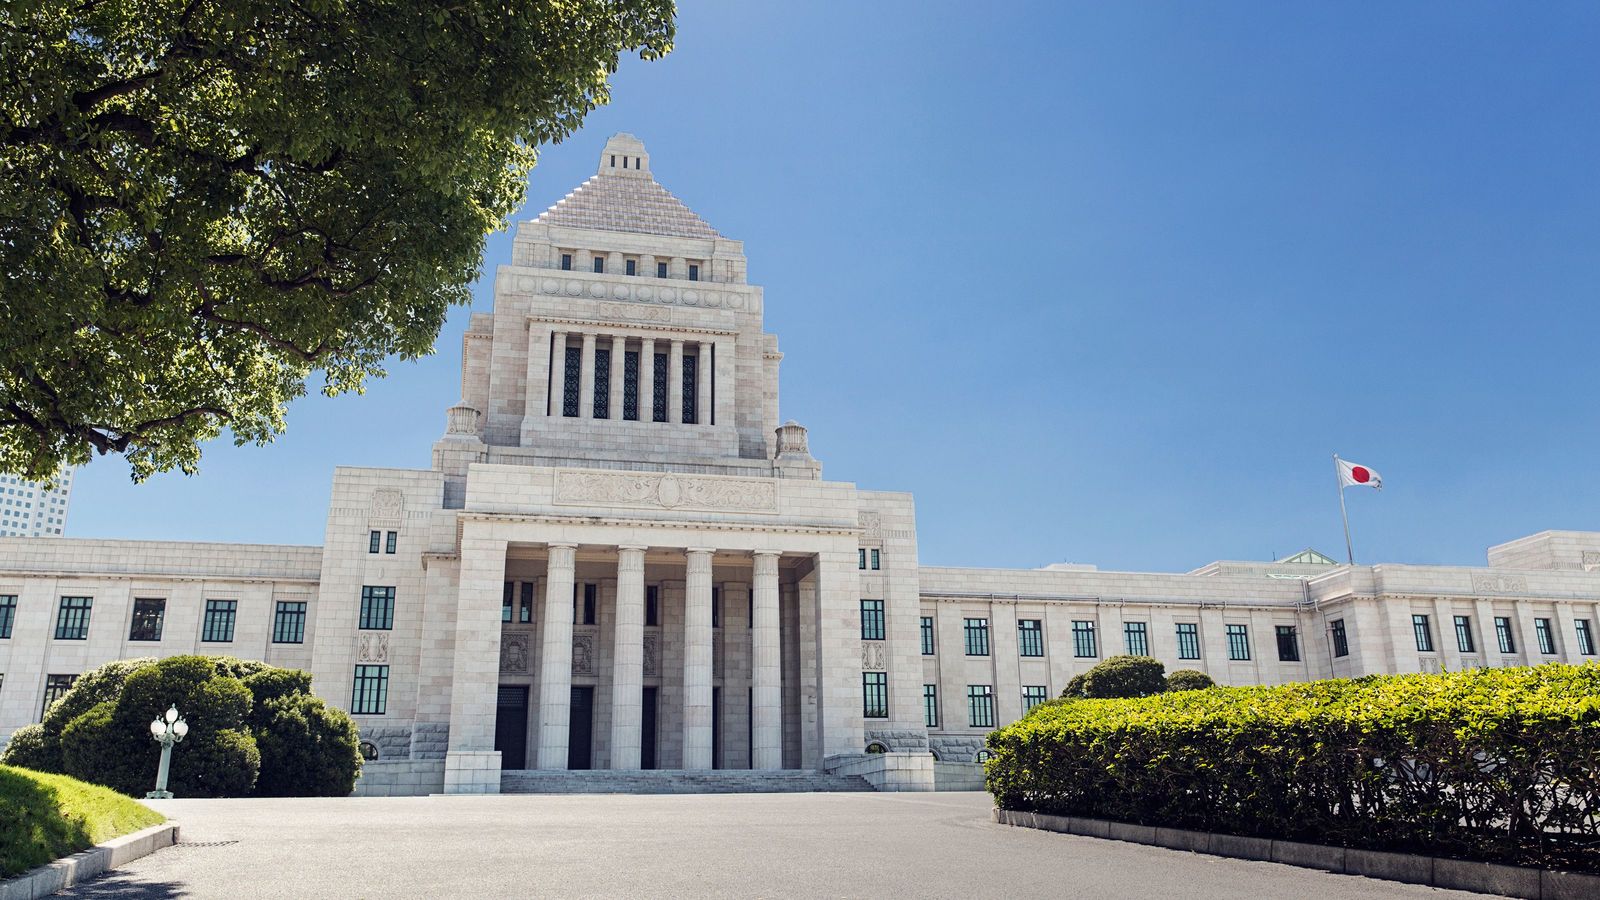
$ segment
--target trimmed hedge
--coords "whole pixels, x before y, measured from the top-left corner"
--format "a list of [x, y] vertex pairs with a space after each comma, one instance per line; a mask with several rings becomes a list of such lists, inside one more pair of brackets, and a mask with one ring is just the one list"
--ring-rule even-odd
[[350, 794], [361, 767], [358, 730], [348, 715], [310, 694], [310, 674], [230, 657], [179, 656], [114, 662], [87, 673], [49, 711], [42, 724], [18, 730], [0, 757], [0, 763], [69, 775], [139, 797], [153, 786], [161, 749], [148, 732], [148, 723], [175, 704], [191, 728], [184, 741], [174, 748], [168, 787], [180, 797], [259, 796]]
[[1171, 692], [1138, 699], [1055, 701], [989, 736], [988, 788], [1001, 808], [1100, 818], [1158, 826], [1528, 865], [1600, 871], [1600, 666], [1551, 664], [1532, 668], [1481, 669], [1435, 675], [1378, 676], [1277, 686]]

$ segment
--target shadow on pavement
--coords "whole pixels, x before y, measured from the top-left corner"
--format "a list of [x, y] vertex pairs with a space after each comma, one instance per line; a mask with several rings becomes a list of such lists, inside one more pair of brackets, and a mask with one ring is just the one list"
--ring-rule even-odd
[[133, 873], [118, 870], [105, 873], [97, 878], [79, 884], [58, 896], [88, 900], [154, 900], [158, 898], [173, 898], [190, 896], [183, 882], [169, 881], [152, 881], [144, 879]]

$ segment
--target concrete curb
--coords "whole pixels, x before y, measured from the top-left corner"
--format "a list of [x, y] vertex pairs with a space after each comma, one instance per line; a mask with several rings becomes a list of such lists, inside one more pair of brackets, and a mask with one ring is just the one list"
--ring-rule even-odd
[[36, 868], [0, 882], [0, 900], [37, 900], [87, 880], [177, 842], [179, 827], [177, 822], [169, 821], [107, 842]]
[[1107, 838], [1228, 857], [1266, 861], [1387, 880], [1535, 900], [1579, 900], [1600, 897], [1600, 876], [1551, 870], [1230, 835], [1145, 826], [1078, 817], [1057, 816], [1032, 812], [995, 809], [992, 816], [996, 823], [1090, 837]]

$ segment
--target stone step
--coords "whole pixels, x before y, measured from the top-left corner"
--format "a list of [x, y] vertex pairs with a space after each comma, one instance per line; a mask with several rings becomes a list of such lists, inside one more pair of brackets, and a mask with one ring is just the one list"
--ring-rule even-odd
[[874, 790], [869, 782], [858, 776], [835, 775], [807, 770], [750, 771], [746, 770], [651, 770], [628, 772], [600, 770], [548, 771], [530, 770], [504, 770], [501, 779], [501, 793], [622, 793], [629, 794], [833, 792], [857, 792]]

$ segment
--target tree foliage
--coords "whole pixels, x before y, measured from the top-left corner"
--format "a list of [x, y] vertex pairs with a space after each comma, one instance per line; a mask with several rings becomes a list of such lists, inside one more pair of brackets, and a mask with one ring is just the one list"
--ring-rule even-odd
[[991, 735], [987, 783], [999, 807], [1322, 844], [1600, 871], [1600, 666], [1551, 664], [1529, 668], [1473, 669], [1461, 672], [1172, 692], [1136, 699], [1055, 701]]
[[1181, 669], [1173, 672], [1167, 676], [1167, 690], [1176, 691], [1200, 690], [1215, 686], [1215, 681], [1206, 673], [1193, 669]]
[[1168, 688], [1163, 664], [1154, 658], [1143, 656], [1113, 656], [1096, 665], [1086, 672], [1081, 687], [1081, 696], [1088, 698], [1121, 698], [1146, 696], [1163, 692]]
[[360, 391], [391, 354], [407, 360], [428, 353], [451, 304], [466, 303], [487, 235], [521, 202], [538, 146], [565, 138], [609, 95], [608, 79], [625, 51], [653, 59], [670, 51], [674, 28], [671, 0], [456, 0], [311, 0], [289, 4], [265, 0], [21, 0], [0, 5], [0, 258], [6, 293], [0, 308], [0, 469], [41, 479], [99, 453], [124, 453], [137, 479], [173, 468], [194, 472], [201, 442], [229, 428], [236, 443], [265, 443], [283, 430], [285, 407], [319, 371], [324, 394]]

